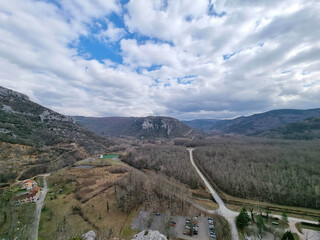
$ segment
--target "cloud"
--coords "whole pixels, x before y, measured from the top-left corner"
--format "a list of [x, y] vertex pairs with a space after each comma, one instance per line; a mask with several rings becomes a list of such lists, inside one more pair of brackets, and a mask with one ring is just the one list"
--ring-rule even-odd
[[[276, 108], [306, 108], [319, 107], [320, 99], [320, 49], [320, 34], [317, 28], [320, 22], [320, 4], [317, 0], [305, 2], [301, 0], [281, 1], [245, 1], [219, 0], [214, 1], [204, 0], [199, 1], [173, 0], [131, 0], [124, 5], [116, 0], [110, 1], [96, 0], [92, 1], [60, 0], [44, 1], [22, 0], [0, 1], [0, 77], [1, 85], [28, 94], [33, 100], [64, 114], [98, 116], [141, 116], [154, 114], [175, 116], [182, 119], [228, 117], [259, 112]], [[93, 39], [105, 45], [102, 49], [95, 46], [95, 51], [91, 51], [82, 41], [82, 39]], [[98, 58], [96, 54], [108, 50], [105, 59]], [[113, 63], [112, 55], [117, 55], [119, 61]]]
[[118, 41], [123, 38], [126, 34], [126, 32], [123, 28], [119, 28], [115, 27], [113, 23], [107, 20], [106, 21], [107, 25], [107, 29], [103, 30], [96, 34], [95, 35], [100, 41], [107, 42], [114, 42]]

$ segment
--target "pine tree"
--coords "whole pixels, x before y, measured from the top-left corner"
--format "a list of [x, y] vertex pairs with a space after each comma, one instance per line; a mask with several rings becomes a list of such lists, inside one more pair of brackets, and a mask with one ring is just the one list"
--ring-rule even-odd
[[283, 236], [281, 239], [282, 240], [294, 240], [294, 238], [293, 234], [289, 231], [287, 231]]
[[257, 219], [257, 224], [259, 231], [260, 235], [262, 232], [262, 230], [266, 229], [266, 228], [262, 215], [259, 215]]
[[266, 218], [269, 219], [269, 216], [270, 212], [271, 212], [269, 207], [267, 205], [266, 210]]
[[241, 229], [242, 229], [247, 226], [249, 225], [250, 218], [245, 207], [243, 207], [241, 211], [237, 217], [236, 220], [236, 225]]
[[109, 212], [109, 203], [107, 201], [107, 212]]
[[287, 214], [283, 209], [282, 214], [282, 219], [287, 222], [288, 222], [288, 218]]

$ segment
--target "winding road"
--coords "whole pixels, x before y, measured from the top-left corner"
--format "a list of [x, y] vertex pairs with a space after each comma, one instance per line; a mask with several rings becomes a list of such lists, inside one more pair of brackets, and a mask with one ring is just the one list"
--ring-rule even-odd
[[[190, 148], [186, 149], [189, 151], [190, 161], [193, 166], [209, 190], [211, 195], [219, 206], [219, 210], [206, 210], [206, 212], [211, 213], [217, 213], [226, 218], [229, 223], [231, 227], [232, 237], [233, 240], [239, 240], [239, 236], [235, 222], [236, 215], [237, 217], [239, 213], [226, 208], [225, 204], [206, 178], [199, 169], [195, 163], [193, 159], [193, 153], [192, 153], [194, 149]], [[300, 233], [297, 229], [295, 225], [295, 224], [300, 222], [302, 221], [317, 224], [317, 222], [296, 218], [290, 217], [288, 218], [289, 224], [289, 230], [294, 233], [297, 233], [301, 240], [306, 240], [306, 236]], [[283, 216], [273, 214], [270, 214], [270, 216], [279, 218], [280, 220]]]
[[224, 202], [213, 188], [206, 178], [199, 169], [196, 165], [193, 159], [193, 155], [192, 153], [193, 149], [187, 149], [189, 152], [190, 159], [191, 163], [209, 190], [212, 196], [216, 202], [219, 206], [219, 210], [212, 210], [212, 213], [217, 213], [225, 218], [229, 223], [231, 227], [232, 239], [235, 240], [239, 240], [239, 237], [236, 225], [234, 220], [238, 213], [230, 210], [226, 207]]
[[36, 206], [35, 217], [34, 222], [31, 229], [30, 228], [31, 236], [30, 240], [38, 240], [38, 232], [40, 220], [42, 207], [44, 202], [44, 200], [48, 190], [47, 186], [46, 177], [50, 175], [51, 174], [45, 174], [40, 176], [43, 176], [43, 187], [41, 190], [40, 196], [38, 201], [36, 202]]

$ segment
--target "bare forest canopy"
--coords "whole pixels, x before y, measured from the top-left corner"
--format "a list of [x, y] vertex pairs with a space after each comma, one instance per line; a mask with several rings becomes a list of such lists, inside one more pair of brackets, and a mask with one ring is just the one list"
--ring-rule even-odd
[[146, 169], [153, 170], [157, 172], [162, 173], [170, 177], [172, 177], [194, 189], [202, 186], [202, 182], [195, 171], [189, 160], [189, 156], [187, 151], [185, 147], [180, 146], [166, 145], [150, 145], [144, 145], [129, 152], [127, 155], [123, 157], [123, 161], [134, 167], [138, 169]]
[[215, 138], [207, 142], [205, 146], [198, 146], [194, 151], [195, 158], [217, 186], [223, 191], [230, 195], [243, 198], [286, 205], [320, 209], [320, 150], [318, 141], [294, 141], [263, 139], [249, 138]]

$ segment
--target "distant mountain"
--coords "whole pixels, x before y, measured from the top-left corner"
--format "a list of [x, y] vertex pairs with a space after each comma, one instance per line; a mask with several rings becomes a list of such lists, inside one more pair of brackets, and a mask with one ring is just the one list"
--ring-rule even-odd
[[182, 121], [182, 122], [191, 127], [197, 129], [204, 131], [207, 131], [211, 129], [213, 125], [214, 125], [220, 121], [222, 120], [212, 119], [194, 119], [196, 120]]
[[320, 139], [320, 117], [313, 117], [299, 122], [288, 124], [287, 126], [270, 130], [257, 133], [256, 136], [272, 138], [290, 139], [297, 140], [307, 140]]
[[[109, 140], [93, 133], [76, 123], [74, 118], [62, 115], [31, 101], [26, 95], [1, 87], [0, 88], [0, 151], [1, 155], [0, 162], [0, 181], [8, 172], [18, 170], [13, 167], [16, 163], [20, 170], [26, 170], [32, 165], [33, 172], [28, 172], [28, 177], [33, 174], [36, 175], [37, 173], [55, 169], [72, 164], [78, 159], [94, 154], [99, 153], [110, 144]], [[23, 159], [23, 165], [19, 165]], [[6, 163], [11, 162], [11, 165]]]
[[[217, 131], [225, 133], [243, 134], [244, 135], [252, 134], [268, 130], [286, 126], [288, 124], [293, 123], [304, 120], [308, 118], [320, 116], [320, 108], [317, 109], [301, 110], [288, 109], [274, 110], [259, 114], [255, 114], [250, 116], [244, 117], [240, 117], [233, 119], [229, 120], [213, 121], [211, 125], [207, 122], [205, 126], [207, 132], [213, 131]], [[198, 127], [198, 129], [202, 129], [202, 126]]]
[[200, 131], [195, 130], [178, 120], [173, 118], [167, 117], [158, 116], [138, 117], [103, 117], [99, 118], [95, 117], [81, 117], [77, 116], [79, 117], [75, 117], [77, 123], [102, 136], [111, 136], [115, 137], [126, 136], [131, 136], [141, 138], [168, 138], [179, 137], [192, 136], [196, 132]]

